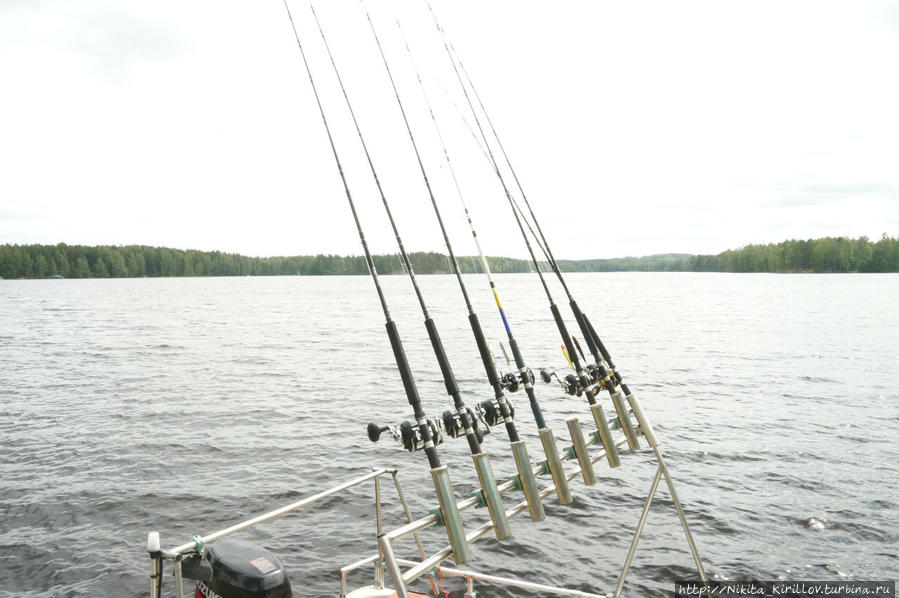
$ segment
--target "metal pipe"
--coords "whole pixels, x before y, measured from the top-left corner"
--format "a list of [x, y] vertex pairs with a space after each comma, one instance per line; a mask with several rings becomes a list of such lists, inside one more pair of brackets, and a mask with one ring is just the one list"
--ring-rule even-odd
[[151, 562], [150, 585], [150, 598], [160, 598], [161, 592], [162, 563], [163, 555], [161, 549], [159, 532], [149, 532], [147, 540], [147, 550], [150, 556]]
[[627, 556], [619, 581], [614, 594], [615, 598], [620, 598], [622, 588], [633, 559], [651, 504], [659, 483], [662, 473], [662, 466], [660, 464], [654, 477], [650, 491], [647, 497], [630, 547]]
[[691, 552], [699, 573], [701, 580], [707, 585], [708, 581], [691, 532], [675, 489], [663, 457], [658, 447], [653, 448], [659, 464], [659, 469], [664, 475], [669, 492], [673, 502]]
[[176, 558], [173, 564], [173, 573], [175, 585], [175, 592], [176, 598], [183, 598], [183, 582], [181, 562], [180, 556], [179, 558]]
[[158, 553], [155, 555], [151, 555], [150, 594], [151, 598], [160, 598], [161, 594], [161, 580], [163, 568], [162, 565], [162, 555]]
[[[333, 495], [377, 477], [391, 471], [386, 469], [380, 469], [354, 479], [281, 508], [269, 512], [200, 538], [203, 543], [208, 544], [228, 535], [281, 516]], [[195, 548], [195, 542], [192, 541], [181, 545], [167, 552], [175, 554], [182, 554]]]
[[497, 539], [502, 540], [509, 538], [512, 534], [502, 501], [501, 495], [498, 490], [494, 474], [485, 451], [472, 456], [481, 486], [481, 493], [494, 525], [494, 529]]
[[[591, 458], [591, 460], [594, 464], [603, 459], [606, 455], [605, 450], [601, 450], [598, 454]], [[627, 443], [625, 438], [622, 438], [616, 442], [614, 446], [617, 448], [622, 446]]]
[[340, 574], [340, 594], [341, 598], [345, 598], [346, 594], [346, 581], [349, 573], [369, 564], [378, 562], [383, 562], [382, 552], [379, 544], [379, 552], [376, 554], [343, 567], [339, 570]]
[[570, 418], [566, 422], [572, 441], [572, 447], [579, 464], [585, 484], [589, 486], [596, 484], [596, 477], [580, 425], [577, 418]]
[[[413, 517], [398, 479], [398, 474], [397, 470], [393, 470], [392, 475], [396, 490], [408, 522], [413, 522]], [[421, 557], [425, 558], [426, 554], [419, 535], [417, 532], [412, 532]]]
[[[432, 514], [406, 524], [391, 531], [386, 534], [392, 542], [432, 526], [438, 522], [438, 517]], [[473, 507], [479, 503], [478, 499], [472, 498], [458, 503], [460, 512]], [[538, 496], [543, 500], [555, 492], [555, 487], [551, 486], [541, 490], [537, 488]], [[518, 486], [514, 482], [508, 481], [497, 486], [502, 494]], [[604, 450], [591, 458], [591, 462], [595, 464], [606, 456]], [[563, 478], [569, 481], [578, 475], [578, 470], [574, 470]], [[615, 443], [615, 447], [622, 447], [627, 441], [623, 437]], [[538, 475], [543, 471], [541, 467], [537, 467], [531, 472]], [[517, 505], [511, 510], [515, 510], [521, 505]], [[527, 500], [522, 504], [527, 505]]]
[[625, 396], [633, 412], [636, 417], [643, 435], [646, 437], [648, 443], [655, 450], [658, 446], [658, 441], [648, 417], [646, 416], [638, 399], [632, 393]]
[[547, 464], [557, 493], [559, 504], [568, 504], [572, 502], [572, 497], [570, 492], [556, 445], [555, 439], [551, 429], [547, 427], [539, 430], [539, 435], [543, 444], [544, 450], [547, 457]]
[[518, 471], [518, 479], [527, 501], [531, 518], [535, 522], [543, 521], [545, 518], [545, 512], [539, 494], [536, 478], [527, 453], [527, 448], [523, 441], [519, 441], [511, 444], [512, 449]]
[[607, 598], [607, 595], [602, 595], [584, 592], [576, 590], [535, 583], [504, 577], [445, 567], [440, 567], [440, 572], [449, 575], [463, 577], [491, 583], [495, 583], [538, 592], [550, 593], [580, 598]]
[[[380, 477], [374, 478], [376, 514], [376, 531], [377, 537], [380, 537], [383, 532], [382, 527], [381, 507], [380, 484]], [[374, 587], [378, 589], [384, 588], [384, 575], [382, 567], [376, 567], [374, 577]], [[383, 555], [379, 553], [379, 562], [383, 562]]]
[[400, 598], [409, 598], [408, 590], [391, 544], [388, 535], [381, 535], [378, 539], [379, 547], [385, 558], [386, 567], [391, 576], [396, 594]]
[[640, 447], [638, 439], [629, 416], [629, 412], [623, 401], [623, 397], [620, 391], [616, 391], [610, 395], [611, 400], [617, 412], [619, 424], [624, 432], [628, 442], [629, 450], [638, 450]]
[[[401, 561], [405, 564], [413, 565], [402, 575], [405, 582], [410, 583], [436, 566], [452, 554], [452, 546], [447, 546], [420, 562], [416, 563]], [[416, 530], [432, 525], [436, 520], [436, 516], [432, 515], [387, 533], [382, 537], [388, 542], [392, 542], [412, 533]], [[490, 521], [466, 534], [466, 540], [471, 543], [476, 541], [490, 530], [494, 526]], [[512, 518], [528, 509], [528, 503], [525, 499], [506, 511], [507, 517]], [[540, 497], [544, 499], [556, 492], [554, 485], [539, 491]], [[591, 460], [595, 463], [605, 456], [603, 451]], [[578, 475], [578, 470], [574, 470], [567, 477], [567, 481]], [[621, 447], [627, 442], [623, 437], [616, 444]]]
[[610, 468], [615, 468], [621, 465], [616, 445], [613, 440], [612, 433], [610, 429], [602, 407], [599, 403], [591, 404], [591, 409], [597, 429], [600, 440], [605, 451]]
[[444, 527], [446, 531], [453, 553], [453, 559], [456, 564], [462, 564], [470, 558], [470, 551], [462, 524], [446, 465], [431, 469], [431, 474], [437, 495]]
[[[404, 493], [399, 482], [397, 470], [393, 470], [392, 475], [395, 486], [408, 522], [412, 522], [414, 519], [405, 497]], [[420, 536], [417, 531], [412, 533], [422, 560], [426, 558], [426, 554]], [[436, 581], [431, 576], [430, 583], [435, 596], [439, 594], [439, 590]]]

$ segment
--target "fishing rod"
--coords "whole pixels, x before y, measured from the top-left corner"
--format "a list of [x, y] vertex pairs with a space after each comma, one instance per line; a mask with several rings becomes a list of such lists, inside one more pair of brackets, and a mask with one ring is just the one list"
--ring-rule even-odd
[[[487, 374], [499, 397], [502, 383], [504, 380], [511, 392], [520, 386], [524, 388], [541, 437], [547, 436], [546, 444], [554, 449], [547, 452], [547, 466], [559, 456], [554, 448], [555, 443], [551, 428], [547, 426], [534, 390], [534, 379], [532, 371], [527, 367], [502, 305], [491, 270], [483, 251], [475, 228], [438, 123], [407, 40], [403, 34], [403, 40], [431, 119], [443, 152], [446, 163], [462, 206], [478, 252], [481, 265], [487, 279], [505, 329], [518, 371], [518, 376], [510, 373], [498, 381], [495, 364], [486, 346], [481, 347], [482, 340], [478, 341]], [[589, 484], [594, 480], [591, 466], [581, 463], [583, 476]], [[457, 277], [463, 290], [470, 313], [473, 313], [463, 282], [457, 271]], [[566, 494], [566, 488], [557, 488], [557, 495], [563, 498]], [[573, 442], [575, 446], [581, 446], [577, 439], [578, 435], [573, 433]], [[561, 462], [551, 465], [557, 471], [561, 471]], [[483, 339], [483, 335], [479, 330], [475, 332], [476, 338]], [[452, 257], [452, 251], [447, 238], [447, 247]], [[443, 227], [435, 201], [434, 206]], [[577, 456], [583, 457], [585, 450]], [[504, 354], [506, 349], [500, 344]], [[402, 29], [397, 22], [402, 34]]]
[[[480, 407], [489, 425], [505, 424], [518, 471], [518, 482], [524, 491], [532, 521], [543, 521], [545, 514], [536, 481], [525, 444], [519, 437], [514, 421], [514, 409], [505, 397], [504, 389], [512, 382], [499, 376], [484, 333], [467, 291], [456, 256], [446, 230], [442, 216], [425, 169], [401, 99], [399, 95], [386, 58], [367, 9], [366, 14], [380, 52], [417, 159], [449, 256], [450, 261], [466, 306], [470, 325], [488, 380], [494, 391], [495, 399], [481, 402]], [[424, 94], [424, 87], [408, 43], [398, 21], [398, 27], [418, 81]], [[447, 161], [449, 157], [426, 92], [424, 97]], [[533, 374], [529, 370], [522, 369], [525, 385], [532, 397]], [[531, 405], [540, 428], [546, 427], [535, 397]], [[514, 379], [514, 386], [518, 388], [518, 378]]]
[[621, 392], [614, 388], [616, 384], [620, 385], [630, 403], [634, 402], [633, 395], [622, 381], [620, 374], [616, 373], [610, 356], [595, 330], [579, 307], [563, 276], [521, 183], [486, 109], [463, 64], [459, 60], [459, 66], [491, 130], [492, 135], [501, 151], [530, 215], [537, 229], [536, 234], [516, 202], [515, 207], [521, 212], [523, 218], [561, 284], [569, 300], [569, 306], [593, 356], [598, 376], [601, 380], [600, 386], [606, 388], [615, 407], [630, 448], [635, 449], [639, 448], [639, 441], [628, 416], [626, 407]]
[[496, 537], [501, 540], [511, 536], [511, 531], [495, 478], [486, 453], [480, 447], [480, 437], [476, 430], [477, 420], [472, 411], [466, 406], [437, 329], [436, 323], [430, 315], [415, 276], [414, 269], [404, 246], [391, 209], [379, 179], [362, 132], [338, 69], [320, 21], [310, 0], [309, 5], [353, 122], [381, 199], [396, 239], [402, 260], [405, 265], [423, 313], [425, 326], [433, 349], [443, 376], [447, 393], [452, 397], [455, 413], [445, 412], [443, 418], [447, 433], [456, 438], [464, 434], [468, 443], [481, 485], [481, 490], [484, 501], [488, 508]]
[[[451, 160], [430, 101], [407, 40], [398, 21], [397, 24], [426, 105], [458, 196], [462, 205], [480, 255], [480, 265], [487, 276], [505, 326], [510, 337], [513, 353], [518, 350], [518, 345], [513, 337], [496, 291], [489, 265], [481, 250], [480, 245]], [[523, 364], [523, 359], [516, 359], [518, 369], [517, 373], [508, 373], [501, 376], [498, 381], [500, 388], [513, 393], [524, 387], [529, 397], [530, 405], [539, 428], [546, 427], [538, 401], [533, 393], [534, 373]], [[499, 375], [488, 349], [481, 354], [489, 377]], [[457, 271], [457, 276], [470, 312], [473, 311], [463, 282]], [[504, 347], [500, 342], [500, 347], [508, 364], [511, 363]], [[441, 229], [445, 231], [436, 203], [432, 201], [437, 211]], [[455, 259], [447, 238], [448, 250], [451, 258]], [[473, 269], [475, 263], [472, 257]]]
[[431, 474], [437, 495], [441, 515], [456, 563], [465, 563], [471, 555], [461, 520], [447, 467], [441, 464], [436, 448], [439, 438], [435, 427], [425, 414], [409, 363], [395, 322], [391, 316], [379, 279], [343, 169], [309, 63], [287, 1], [283, 1], [317, 104], [363, 249], [367, 265], [384, 314], [386, 331], [403, 384], [407, 399], [412, 409], [418, 428], [419, 445], [425, 453], [431, 468]]
[[[544, 251], [554, 271], [568, 296], [571, 309], [594, 357], [597, 370], [602, 377], [602, 384], [608, 391], [618, 414], [618, 418], [631, 449], [639, 448], [636, 432], [631, 424], [625, 403], [621, 396], [623, 392], [640, 426], [640, 431], [655, 454], [659, 465], [656, 480], [664, 476], [673, 502], [677, 511], [688, 543], [694, 556], [700, 577], [705, 583], [706, 577], [704, 569], [696, 551], [694, 540], [684, 517], [682, 509], [656, 436], [649, 420], [646, 416], [639, 401], [624, 382], [611, 357], [589, 319], [579, 308], [564, 279], [521, 184], [470, 78], [460, 61], [460, 66], [465, 74], [470, 87], [477, 98], [482, 111], [490, 126], [497, 143], [504, 155], [507, 165], [515, 180], [523, 199], [543, 241]], [[623, 577], [619, 582], [616, 593], [620, 593], [623, 582]], [[620, 386], [621, 391], [613, 389], [616, 383]], [[631, 564], [629, 558], [624, 570]], [[607, 370], [604, 365], [603, 359], [608, 366]], [[632, 545], [636, 546], [636, 539]]]
[[[521, 219], [516, 209], [514, 200], [503, 177], [473, 103], [460, 73], [446, 36], [437, 19], [429, 0], [425, 0], [443, 42], [444, 47], [471, 112], [477, 128], [483, 140], [491, 165], [500, 182], [539, 278], [550, 305], [550, 309], [565, 347], [575, 347], [559, 310], [550, 291]], [[589, 391], [585, 393], [608, 459], [610, 466], [615, 467], [619, 462], [617, 449], [612, 439], [608, 424], [601, 406], [596, 400], [593, 390], [594, 385], [575, 352], [570, 355], [575, 368], [579, 384]], [[623, 428], [625, 423], [621, 422]]]

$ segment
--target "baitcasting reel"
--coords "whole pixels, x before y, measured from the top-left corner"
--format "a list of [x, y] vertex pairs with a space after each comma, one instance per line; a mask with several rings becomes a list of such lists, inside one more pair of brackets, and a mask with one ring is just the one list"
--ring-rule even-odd
[[[398, 425], [398, 430], [389, 426], [380, 426], [373, 422], [368, 424], [367, 429], [367, 435], [372, 442], [377, 442], [381, 434], [386, 431], [390, 433], [392, 439], [402, 444], [404, 449], [412, 453], [425, 447], [421, 435], [420, 428], [416, 422], [405, 421]], [[432, 438], [435, 446], [441, 444], [443, 440], [442, 428], [440, 420], [436, 418], [427, 422], [430, 429]]]
[[[465, 435], [465, 426], [458, 412], [447, 410], [442, 415], [443, 428], [450, 437], [455, 439]], [[465, 407], [468, 418], [479, 443], [483, 441], [484, 436], [489, 433], [489, 429], [481, 430], [478, 419], [470, 407]]]
[[[492, 427], [505, 422], [499, 403], [497, 399], [482, 401], [478, 406], [481, 413], [487, 425]], [[510, 400], [506, 399], [506, 403], [509, 409], [510, 415], [510, 419], [514, 419], [515, 410]]]
[[[544, 368], [540, 370], [541, 380], [546, 383], [551, 383], [553, 378], [555, 378], [565, 393], [574, 396], [582, 396], [585, 391], [591, 392], [594, 396], [598, 393], [602, 386], [598, 370], [594, 364], [588, 364], [585, 369], [592, 385], [586, 390], [576, 374], [568, 374], [564, 378], [560, 378], [556, 372]], [[599, 385], [595, 384], [599, 381]]]
[[526, 368], [526, 374], [512, 372], [502, 375], [500, 382], [501, 387], [508, 392], [512, 393], [517, 391], [528, 383], [533, 384], [535, 380], [534, 374], [530, 368]]
[[596, 383], [603, 384], [602, 379], [602, 375], [599, 368], [594, 364], [590, 363], [585, 366], [585, 369], [590, 378], [592, 382]]

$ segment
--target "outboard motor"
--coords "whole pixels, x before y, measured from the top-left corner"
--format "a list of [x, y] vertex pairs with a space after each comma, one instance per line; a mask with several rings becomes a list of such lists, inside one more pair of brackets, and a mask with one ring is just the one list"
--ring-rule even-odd
[[194, 576], [185, 571], [185, 577], [199, 578], [195, 594], [196, 598], [291, 598], [292, 593], [290, 584], [281, 562], [274, 554], [263, 548], [247, 542], [236, 540], [223, 540], [208, 546], [203, 554], [205, 574]]

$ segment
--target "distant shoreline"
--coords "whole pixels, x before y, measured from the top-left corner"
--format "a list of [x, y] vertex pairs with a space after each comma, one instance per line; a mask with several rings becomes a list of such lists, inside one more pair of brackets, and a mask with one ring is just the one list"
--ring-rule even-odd
[[[0, 245], [0, 276], [4, 279], [188, 277], [199, 276], [346, 275], [363, 275], [369, 273], [364, 257], [335, 255], [250, 257], [237, 254], [133, 245], [129, 246], [86, 246], [60, 244], [54, 245]], [[775, 244], [751, 245], [713, 255], [669, 254], [603, 259], [557, 260], [562, 272], [727, 272], [812, 273], [899, 272], [899, 239], [884, 234], [879, 241], [873, 242], [866, 238], [829, 237], [805, 240], [790, 240]], [[451, 274], [452, 268], [447, 255], [434, 252], [412, 252], [410, 258], [415, 272], [421, 274]], [[533, 271], [533, 264], [528, 260], [504, 257], [487, 257], [488, 263], [493, 273], [525, 273]], [[404, 269], [398, 255], [373, 255], [376, 270], [381, 274], [403, 274]], [[482, 273], [479, 258], [464, 256], [457, 260], [463, 273]], [[540, 268], [550, 270], [545, 261]]]

